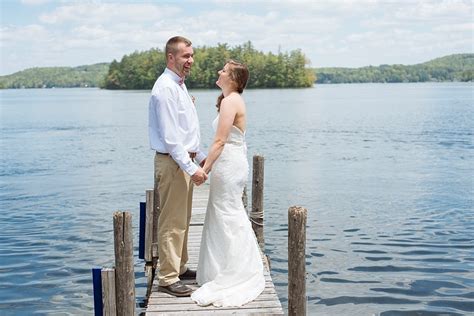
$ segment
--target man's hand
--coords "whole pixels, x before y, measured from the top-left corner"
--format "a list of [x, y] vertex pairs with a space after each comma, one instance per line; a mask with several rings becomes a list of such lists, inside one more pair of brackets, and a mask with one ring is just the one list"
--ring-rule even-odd
[[194, 184], [198, 186], [202, 184], [206, 181], [208, 177], [207, 175], [202, 168], [198, 168], [198, 169], [191, 177], [192, 180]]

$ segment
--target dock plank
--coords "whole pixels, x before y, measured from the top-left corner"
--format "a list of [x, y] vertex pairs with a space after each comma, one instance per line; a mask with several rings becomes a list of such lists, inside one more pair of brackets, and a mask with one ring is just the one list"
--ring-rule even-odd
[[[146, 311], [146, 316], [187, 315], [207, 315], [211, 314], [218, 315], [283, 315], [284, 313], [270, 274], [268, 266], [265, 263], [265, 270], [264, 274], [266, 283], [264, 291], [253, 301], [240, 307], [224, 307], [220, 308], [212, 306], [207, 306], [203, 307], [196, 304], [188, 297], [176, 297], [162, 292], [158, 292], [158, 285], [155, 278]], [[192, 269], [196, 269], [199, 256], [199, 250], [206, 208], [209, 189], [209, 184], [194, 189], [193, 204], [193, 212], [188, 239], [188, 249], [189, 257], [188, 266]], [[182, 281], [193, 289], [199, 288], [195, 281]], [[262, 256], [263, 263], [266, 262]]]

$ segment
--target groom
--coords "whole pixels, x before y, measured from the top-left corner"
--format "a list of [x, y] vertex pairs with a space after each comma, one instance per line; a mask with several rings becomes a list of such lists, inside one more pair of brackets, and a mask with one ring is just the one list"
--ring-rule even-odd
[[199, 149], [200, 137], [200, 130], [196, 109], [184, 83], [185, 77], [189, 75], [194, 61], [192, 43], [184, 37], [178, 36], [168, 39], [165, 50], [167, 67], [154, 84], [149, 103], [149, 137], [151, 149], [155, 151], [154, 169], [155, 191], [159, 193], [159, 201], [160, 213], [158, 225], [159, 271], [158, 276], [159, 290], [176, 296], [189, 296], [193, 290], [180, 282], [184, 279], [195, 279], [196, 272], [187, 268], [186, 264], [188, 260], [187, 243], [192, 204], [193, 182], [199, 185], [206, 181], [208, 175], [196, 163], [201, 164], [207, 156]]

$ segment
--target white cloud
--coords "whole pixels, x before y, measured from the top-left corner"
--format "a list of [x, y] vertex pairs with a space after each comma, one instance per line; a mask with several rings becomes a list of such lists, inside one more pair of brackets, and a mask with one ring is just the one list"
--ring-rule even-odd
[[51, 0], [21, 0], [21, 3], [25, 5], [31, 5], [35, 6], [36, 5], [40, 5], [45, 4], [51, 2]]
[[151, 4], [131, 4], [127, 3], [123, 4], [103, 3], [96, 4], [94, 3], [79, 3], [68, 5], [60, 6], [50, 13], [46, 13], [40, 16], [40, 21], [51, 24], [72, 23], [101, 23], [105, 24], [110, 23], [120, 23], [124, 21], [131, 23], [140, 23], [154, 21], [168, 16], [172, 16], [180, 12], [179, 7], [165, 6], [159, 6]]
[[440, 25], [434, 28], [434, 31], [439, 32], [474, 32], [474, 23], [461, 23], [457, 24], [450, 24]]
[[347, 42], [361, 43], [364, 44], [372, 41], [375, 34], [373, 33], [375, 32], [363, 32], [365, 33], [350, 34], [347, 38]]
[[8, 26], [2, 27], [0, 34], [0, 43], [5, 46], [11, 45], [15, 45], [17, 43], [42, 42], [49, 37], [49, 33], [47, 29], [40, 25], [36, 24], [32, 24], [22, 27]]
[[250, 40], [256, 49], [266, 51], [287, 51], [299, 48], [311, 59], [313, 66], [358, 66], [381, 63], [411, 63], [441, 56], [445, 54], [472, 51], [472, 21], [473, 5], [471, 1], [412, 0], [345, 0], [305, 1], [301, 0], [285, 1], [248, 1], [243, 3], [235, 1], [186, 1], [177, 6], [149, 2], [127, 3], [69, 1], [45, 8], [36, 20], [23, 24], [5, 25], [0, 28], [0, 46], [2, 50], [1, 75], [33, 66], [75, 65], [115, 60], [136, 50], [147, 50], [153, 47], [162, 48], [169, 37], [179, 34], [189, 37], [195, 46], [211, 46], [224, 42], [232, 46], [239, 45]]
[[[315, 14], [329, 12], [335, 14], [348, 13], [357, 14], [369, 10], [375, 9], [378, 2], [377, 0], [326, 0], [322, 1], [306, 0], [293, 0], [291, 1], [276, 1], [271, 3], [272, 7], [281, 9], [285, 12], [305, 12]], [[268, 1], [262, 1], [268, 4]]]
[[403, 6], [396, 11], [395, 16], [396, 17], [402, 20], [412, 19], [415, 20], [450, 19], [457, 19], [460, 17], [472, 17], [472, 2], [469, 0], [446, 0], [438, 1], [421, 1], [416, 4]]

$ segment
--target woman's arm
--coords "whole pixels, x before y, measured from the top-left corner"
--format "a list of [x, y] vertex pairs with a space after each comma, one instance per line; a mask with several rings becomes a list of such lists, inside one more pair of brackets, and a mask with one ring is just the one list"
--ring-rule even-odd
[[218, 125], [213, 143], [210, 148], [208, 155], [203, 168], [206, 173], [207, 173], [211, 170], [214, 163], [218, 158], [222, 152], [229, 135], [237, 113], [237, 106], [236, 99], [232, 96], [223, 99], [220, 108]]

